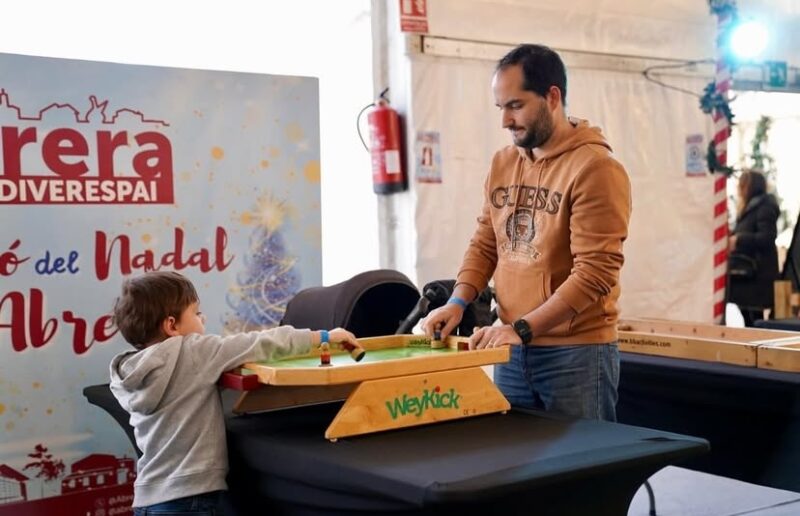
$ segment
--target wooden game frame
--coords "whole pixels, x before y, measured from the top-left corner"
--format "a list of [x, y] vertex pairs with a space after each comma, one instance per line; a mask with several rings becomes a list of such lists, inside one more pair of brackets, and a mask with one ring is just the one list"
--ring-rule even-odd
[[763, 344], [758, 350], [758, 368], [787, 372], [800, 372], [800, 335], [796, 334], [798, 337], [793, 337], [782, 340], [778, 340]]
[[[510, 346], [465, 351], [461, 353], [434, 354], [373, 363], [345, 364], [327, 368], [281, 368], [259, 363], [248, 363], [242, 367], [258, 378], [259, 387], [242, 392], [233, 409], [235, 413], [253, 412], [347, 399], [324, 434], [332, 442], [340, 438], [485, 414], [509, 411], [510, 405], [481, 367], [510, 360]], [[427, 338], [419, 335], [396, 335], [359, 339], [359, 343], [367, 351], [409, 345]], [[468, 342], [467, 338], [448, 336], [444, 345], [452, 349], [465, 350]], [[320, 351], [314, 350], [306, 356], [318, 356]]]
[[659, 319], [623, 319], [618, 322], [620, 351], [678, 358], [682, 358], [785, 371], [800, 372], [800, 333], [754, 328], [734, 328], [710, 324]]
[[[488, 365], [509, 360], [510, 355], [508, 349], [498, 348], [475, 350], [466, 353], [448, 354], [406, 358], [402, 360], [371, 363], [350, 363], [327, 368], [302, 369], [278, 368], [263, 363], [247, 363], [242, 367], [257, 375], [260, 383], [267, 385], [284, 386], [333, 385], [351, 383], [394, 376], [401, 376], [460, 368]], [[421, 335], [394, 335], [358, 339], [359, 344], [367, 351], [397, 347], [404, 347], [415, 341], [430, 340]], [[445, 346], [458, 350], [459, 343], [463, 346], [468, 342], [467, 338], [450, 336], [445, 339]], [[319, 349], [315, 349], [306, 356], [319, 356]], [[341, 350], [332, 350], [332, 354], [346, 354]]]

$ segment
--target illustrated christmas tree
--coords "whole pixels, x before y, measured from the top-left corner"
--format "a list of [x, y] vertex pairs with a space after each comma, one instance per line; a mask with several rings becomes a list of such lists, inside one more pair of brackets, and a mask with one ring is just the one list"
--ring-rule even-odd
[[254, 330], [277, 326], [284, 315], [287, 303], [298, 292], [300, 285], [300, 277], [295, 267], [297, 260], [288, 254], [281, 230], [286, 216], [286, 209], [284, 204], [275, 200], [270, 196], [263, 196], [257, 200], [256, 209], [252, 212], [245, 212], [240, 219], [244, 224], [255, 226], [250, 236], [248, 254], [243, 258], [244, 270], [236, 276], [236, 285], [231, 288], [227, 301], [228, 305], [233, 311], [228, 316], [225, 322], [225, 330], [229, 333]]

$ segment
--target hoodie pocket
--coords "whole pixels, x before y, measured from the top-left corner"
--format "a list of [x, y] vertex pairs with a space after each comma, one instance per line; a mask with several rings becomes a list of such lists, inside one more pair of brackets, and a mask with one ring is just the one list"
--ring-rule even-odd
[[498, 314], [503, 321], [510, 323], [543, 304], [545, 300], [544, 291], [542, 285], [544, 277], [542, 272], [525, 268], [515, 267], [515, 264], [502, 263], [498, 265], [494, 275], [495, 292], [498, 305]]
[[[540, 270], [532, 270], [526, 267], [518, 267], [514, 264], [503, 263], [498, 265], [494, 277], [499, 316], [504, 322], [511, 323], [545, 303], [552, 295], [550, 283], [551, 277]], [[556, 326], [544, 334], [548, 336], [563, 336], [569, 334], [572, 319]]]
[[[545, 333], [546, 335], [557, 336], [565, 336], [570, 334], [575, 317], [571, 317], [570, 319], [557, 325]], [[552, 287], [552, 283], [553, 279], [551, 275], [545, 273], [543, 282], [544, 296], [545, 300], [550, 299], [553, 295], [554, 290]]]

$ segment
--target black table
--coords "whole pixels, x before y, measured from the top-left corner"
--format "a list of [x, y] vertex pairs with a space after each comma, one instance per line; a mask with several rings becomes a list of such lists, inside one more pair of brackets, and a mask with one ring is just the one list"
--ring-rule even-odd
[[603, 515], [625, 516], [634, 493], [649, 476], [665, 466], [706, 451], [709, 444], [702, 439], [612, 423], [561, 418], [543, 413], [521, 410], [345, 439], [332, 444], [323, 438], [324, 431], [340, 404], [327, 404], [262, 414], [233, 417], [227, 421], [230, 463], [230, 496], [236, 506], [245, 503], [267, 514], [449, 514], [455, 512], [472, 514]]
[[781, 330], [800, 332], [800, 319], [796, 318], [788, 318], [784, 319], [756, 320], [753, 325], [759, 328]]
[[732, 365], [625, 353], [621, 353], [621, 371], [617, 415], [620, 422], [702, 437], [711, 443], [711, 452], [683, 463], [684, 467], [776, 488], [800, 491], [800, 374], [779, 372]]

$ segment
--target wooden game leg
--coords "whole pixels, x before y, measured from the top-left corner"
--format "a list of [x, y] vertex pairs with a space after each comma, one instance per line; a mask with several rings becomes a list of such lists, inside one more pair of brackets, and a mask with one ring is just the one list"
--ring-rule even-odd
[[481, 367], [474, 367], [413, 375], [363, 381], [350, 395], [326, 431], [325, 437], [331, 440], [351, 436], [491, 413], [509, 411], [510, 405]]
[[284, 408], [307, 404], [318, 403], [346, 399], [351, 392], [356, 388], [357, 384], [353, 383], [321, 386], [282, 386], [278, 387], [263, 385], [257, 389], [243, 392], [233, 407], [233, 412], [238, 414]]

